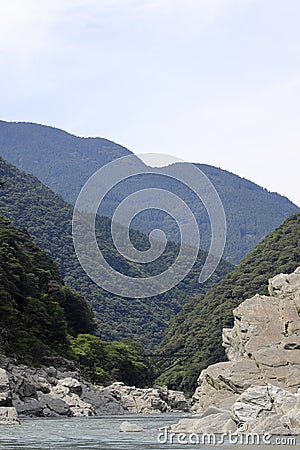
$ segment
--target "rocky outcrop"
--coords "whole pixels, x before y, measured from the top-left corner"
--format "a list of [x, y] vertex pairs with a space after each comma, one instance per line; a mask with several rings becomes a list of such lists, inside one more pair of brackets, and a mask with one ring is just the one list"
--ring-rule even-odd
[[[4, 357], [0, 357], [0, 401], [0, 407], [14, 407], [20, 417], [45, 417], [115, 415], [147, 413], [159, 413], [178, 410], [185, 411], [189, 410], [189, 405], [183, 393], [160, 388], [143, 389], [126, 386], [122, 383], [114, 383], [107, 387], [97, 387], [85, 381], [73, 365], [60, 357], [54, 361], [55, 366], [36, 368], [30, 368], [24, 365], [16, 365], [14, 360]], [[12, 418], [12, 410], [8, 416]]]
[[166, 388], [154, 388], [144, 389], [127, 386], [122, 383], [116, 382], [110, 386], [101, 390], [101, 392], [112, 395], [120, 401], [125, 413], [132, 414], [136, 414], [161, 413], [175, 411], [189, 411], [189, 404], [183, 393], [178, 391], [169, 390]]
[[0, 425], [14, 425], [19, 423], [16, 409], [12, 405], [12, 395], [11, 391], [8, 377], [6, 371], [0, 367]]
[[252, 432], [279, 434], [300, 434], [300, 316], [300, 267], [290, 275], [281, 274], [269, 280], [269, 296], [257, 295], [243, 302], [234, 312], [234, 328], [223, 330], [223, 341], [229, 361], [210, 366], [200, 374], [196, 391], [193, 397], [193, 411], [198, 418], [186, 419], [172, 427], [172, 431], [186, 431], [202, 433], [213, 432]]

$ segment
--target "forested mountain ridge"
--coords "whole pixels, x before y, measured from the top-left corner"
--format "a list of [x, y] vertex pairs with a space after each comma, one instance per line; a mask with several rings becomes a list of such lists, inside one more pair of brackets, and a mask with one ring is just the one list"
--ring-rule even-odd
[[[172, 368], [168, 369], [164, 364], [165, 370], [159, 380], [164, 383], [181, 388], [190, 392], [194, 390], [200, 371], [210, 365], [225, 359], [225, 354], [221, 344], [222, 328], [232, 327], [233, 323], [232, 310], [246, 299], [256, 294], [267, 294], [268, 279], [279, 273], [292, 273], [300, 264], [300, 212], [289, 218], [279, 227], [271, 233], [246, 256], [236, 269], [215, 285], [203, 296], [195, 296], [192, 301], [186, 304], [178, 315], [172, 320], [160, 348], [160, 352], [174, 355]], [[185, 355], [184, 359], [175, 356], [181, 354]]]
[[[45, 184], [73, 205], [85, 181], [99, 168], [110, 161], [122, 156], [133, 155], [129, 150], [108, 140], [100, 138], [80, 138], [53, 127], [29, 123], [0, 122], [0, 155], [10, 162], [23, 170], [36, 176]], [[251, 182], [222, 169], [203, 164], [196, 164], [214, 185], [222, 201], [225, 211], [227, 223], [227, 239], [224, 256], [229, 261], [236, 264], [260, 241], [292, 214], [300, 209], [286, 198], [270, 192]], [[207, 249], [210, 238], [210, 222], [204, 207], [190, 191], [160, 175], [162, 169], [154, 169], [156, 174], [131, 179], [116, 187], [105, 199], [101, 214], [111, 217], [117, 204], [131, 192], [149, 187], [164, 187], [178, 195], [188, 204], [196, 217], [201, 233], [202, 248]], [[158, 228], [165, 230], [169, 240], [179, 240], [179, 231], [174, 222], [166, 214], [148, 211], [137, 216], [132, 227], [147, 233], [153, 229]], [[134, 163], [138, 169], [148, 168], [137, 157]], [[173, 170], [173, 165], [163, 169], [164, 173], [171, 174]], [[183, 166], [179, 165], [179, 173]]]
[[94, 171], [103, 165], [115, 159], [132, 153], [124, 147], [106, 139], [100, 138], [83, 138], [75, 136], [56, 128], [33, 123], [17, 122], [6, 122], [0, 120], [0, 154], [5, 159], [26, 172], [35, 176], [44, 184], [60, 195], [69, 203], [74, 203], [81, 188]]
[[15, 227], [6, 219], [0, 216], [0, 352], [16, 358], [21, 362], [32, 364], [40, 363], [45, 356], [60, 356], [69, 357], [71, 353], [69, 335], [76, 336], [81, 333], [92, 333], [95, 328], [92, 311], [85, 299], [64, 285], [60, 275], [58, 266], [40, 249], [30, 239], [28, 233]]
[[[233, 269], [232, 265], [224, 261], [221, 262], [216, 272], [205, 285], [199, 285], [198, 278], [206, 254], [200, 251], [198, 260], [190, 274], [177, 286], [164, 294], [148, 299], [130, 299], [112, 295], [100, 288], [91, 281], [80, 266], [74, 250], [72, 236], [72, 221], [73, 207], [67, 203], [59, 196], [46, 187], [36, 178], [21, 171], [3, 160], [0, 169], [0, 178], [6, 182], [0, 191], [0, 213], [9, 219], [20, 228], [26, 229], [34, 241], [50, 255], [60, 265], [65, 284], [73, 288], [87, 299], [92, 307], [99, 322], [98, 334], [102, 339], [117, 340], [127, 337], [141, 342], [151, 349], [160, 342], [169, 321], [194, 294], [200, 292], [204, 293], [213, 283], [218, 281]], [[178, 250], [178, 245], [171, 243], [167, 244], [165, 255], [160, 261], [146, 267], [126, 260], [119, 255], [113, 244], [110, 233], [110, 219], [99, 217], [97, 224], [97, 232], [99, 239], [99, 244], [105, 256], [117, 266], [116, 268], [132, 276], [146, 276], [157, 272], [176, 257]], [[147, 237], [138, 232], [134, 232], [130, 235], [140, 249], [147, 248], [149, 242]]]
[[144, 354], [142, 346], [133, 342], [105, 342], [90, 334], [94, 332], [95, 328], [92, 311], [86, 300], [74, 291], [64, 285], [60, 275], [58, 266], [35, 244], [31, 240], [27, 232], [14, 227], [9, 220], [0, 216], [0, 354], [15, 358], [20, 363], [36, 366], [57, 361], [56, 357], [67, 358], [74, 362], [88, 380], [101, 384], [108, 384], [117, 380], [131, 385], [144, 386], [151, 384], [153, 380], [153, 372]]

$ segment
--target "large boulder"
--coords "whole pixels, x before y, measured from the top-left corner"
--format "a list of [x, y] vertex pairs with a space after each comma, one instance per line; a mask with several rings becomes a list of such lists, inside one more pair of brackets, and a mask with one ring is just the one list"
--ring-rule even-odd
[[64, 401], [60, 398], [56, 398], [51, 395], [42, 393], [41, 391], [38, 395], [38, 399], [39, 401], [43, 406], [43, 416], [46, 417], [71, 416], [73, 415], [69, 405]]
[[13, 407], [0, 407], [0, 425], [17, 425], [20, 423], [18, 417], [16, 409]]
[[116, 390], [108, 388], [99, 388], [87, 382], [83, 382], [82, 385], [83, 390], [81, 397], [83, 401], [92, 405], [96, 415], [98, 416], [103, 415], [122, 415], [126, 413], [123, 406], [121, 402], [121, 398], [120, 394]]
[[[180, 420], [177, 424], [170, 426], [169, 431], [173, 433], [184, 433], [189, 434], [193, 433], [204, 434], [220, 434], [224, 433], [228, 431], [228, 423], [230, 423], [230, 412], [226, 410], [221, 410], [217, 408], [209, 408], [206, 410], [196, 418], [184, 418]], [[235, 430], [237, 428], [234, 426]]]
[[[257, 295], [245, 301], [233, 311], [234, 319], [233, 329], [223, 329], [223, 343], [229, 361], [213, 365], [202, 371], [198, 380], [198, 386], [193, 397], [193, 411], [198, 417], [175, 425], [171, 430], [198, 432], [214, 428], [216, 432], [221, 432], [230, 425], [230, 430], [240, 432], [249, 431], [285, 434], [299, 434], [300, 426], [299, 396], [300, 377], [300, 267], [291, 275], [281, 274], [269, 280], [269, 288], [270, 296]], [[212, 415], [212, 427], [208, 426], [206, 411], [211, 408], [218, 412]]]
[[13, 403], [14, 407], [16, 408], [17, 412], [20, 417], [44, 417], [43, 410], [45, 406], [45, 405], [38, 400], [33, 398], [26, 398], [22, 400], [14, 400]]
[[8, 376], [6, 370], [0, 367], [0, 425], [15, 425], [19, 423], [17, 412], [15, 408], [12, 403], [12, 394], [11, 390]]
[[126, 421], [121, 423], [119, 430], [121, 432], [143, 432], [144, 430], [143, 428], [138, 425], [137, 424]]
[[55, 398], [60, 398], [69, 408], [73, 416], [92, 416], [96, 415], [95, 411], [93, 407], [90, 403], [87, 403], [80, 398], [82, 393], [82, 386], [80, 382], [76, 378], [67, 377], [59, 381], [51, 390], [49, 395]]
[[0, 368], [0, 407], [11, 406], [12, 397], [11, 392], [11, 390], [8, 377], [5, 369]]
[[232, 407], [232, 419], [238, 424], [245, 424], [245, 431], [261, 434], [268, 433], [283, 435], [298, 434], [300, 430], [299, 423], [296, 416], [300, 417], [299, 410], [299, 400], [300, 396], [272, 385], [264, 385], [251, 387], [241, 394], [241, 395]]

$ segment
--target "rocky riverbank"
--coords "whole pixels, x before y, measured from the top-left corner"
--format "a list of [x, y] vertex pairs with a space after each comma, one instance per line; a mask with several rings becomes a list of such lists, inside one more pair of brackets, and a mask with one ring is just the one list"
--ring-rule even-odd
[[115, 383], [106, 387], [97, 387], [84, 380], [71, 362], [58, 358], [51, 361], [56, 365], [33, 368], [23, 365], [16, 365], [14, 360], [0, 356], [0, 423], [11, 424], [18, 423], [18, 418], [27, 417], [48, 417], [87, 416], [160, 413], [175, 411], [189, 411], [189, 405], [183, 393], [162, 388], [152, 388], [144, 389], [126, 386], [122, 383]]
[[198, 387], [193, 397], [193, 410], [196, 417], [182, 420], [171, 428], [171, 432], [204, 433], [245, 432], [277, 434], [281, 435], [300, 434], [300, 271], [300, 267], [291, 275], [280, 274], [269, 281], [269, 296], [257, 295], [247, 300], [234, 310], [234, 328], [223, 330], [223, 341], [229, 361], [212, 365], [202, 372], [198, 380]]

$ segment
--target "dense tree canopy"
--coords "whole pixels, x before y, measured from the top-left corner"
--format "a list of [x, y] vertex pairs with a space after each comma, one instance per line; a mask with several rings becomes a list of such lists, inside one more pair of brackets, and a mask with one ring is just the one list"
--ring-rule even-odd
[[44, 356], [60, 355], [71, 356], [68, 334], [76, 336], [79, 332], [92, 333], [95, 327], [91, 309], [85, 300], [71, 289], [65, 287], [59, 273], [59, 268], [50, 258], [31, 241], [27, 233], [16, 228], [6, 219], [0, 216], [0, 352], [4, 353], [26, 363], [39, 363]]
[[[168, 292], [151, 298], [141, 299], [134, 299], [113, 295], [97, 286], [86, 274], [80, 265], [73, 247], [72, 232], [72, 222], [73, 208], [41, 183], [36, 178], [21, 171], [4, 161], [0, 168], [0, 178], [7, 180], [0, 192], [0, 213], [7, 217], [19, 227], [27, 230], [34, 241], [53, 259], [59, 264], [65, 284], [75, 290], [87, 299], [92, 307], [98, 320], [99, 325], [97, 333], [100, 338], [106, 340], [119, 340], [125, 338], [130, 338], [143, 343], [147, 348], [152, 348], [160, 342], [169, 321], [194, 294], [206, 292], [209, 286], [216, 282], [233, 269], [232, 265], [222, 260], [214, 275], [203, 285], [198, 284], [198, 277], [207, 254], [200, 251], [198, 259], [192, 271], [180, 284]], [[145, 265], [132, 262], [122, 257], [115, 248], [111, 236], [109, 218], [99, 217], [97, 223], [97, 233], [99, 245], [106, 259], [120, 272], [135, 277], [143, 277], [160, 273], [168, 267], [175, 259], [179, 249], [178, 244], [168, 243], [164, 254], [157, 261]], [[134, 244], [140, 249], [145, 249], [149, 247], [149, 239], [141, 233], [132, 231], [131, 238]], [[64, 287], [61, 300], [68, 312], [68, 290]], [[80, 305], [79, 297], [77, 301], [78, 309]], [[70, 320], [70, 328], [74, 327]], [[75, 331], [84, 332], [77, 329]]]
[[75, 358], [85, 377], [94, 383], [99, 384], [106, 384], [115, 381], [121, 381], [128, 385], [133, 385], [138, 387], [149, 386], [154, 382], [154, 373], [148, 362], [141, 345], [127, 340], [120, 342], [112, 342], [100, 341], [97, 337], [85, 334], [81, 334], [76, 338], [72, 338], [72, 348]]

